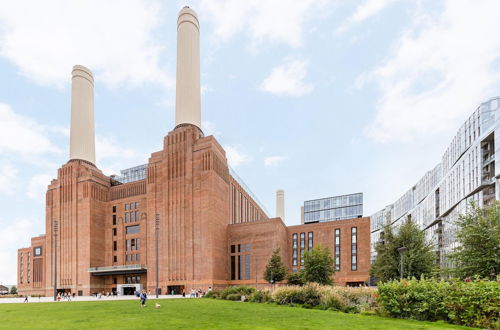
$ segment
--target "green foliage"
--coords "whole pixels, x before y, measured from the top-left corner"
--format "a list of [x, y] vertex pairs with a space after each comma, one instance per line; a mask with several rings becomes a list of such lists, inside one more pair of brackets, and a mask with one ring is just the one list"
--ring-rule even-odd
[[470, 282], [455, 281], [449, 282], [432, 279], [424, 279], [418, 280], [414, 278], [410, 280], [405, 279], [379, 284], [378, 289], [378, 295], [379, 313], [398, 318], [407, 318], [421, 320], [444, 320], [457, 324], [476, 327], [495, 328], [499, 326], [500, 286], [499, 281], [478, 281]]
[[[244, 296], [248, 297], [253, 293], [257, 290], [256, 289], [252, 287], [242, 286], [231, 286], [233, 287], [228, 287], [221, 291], [219, 295], [220, 299], [229, 300], [234, 300], [232, 299], [228, 299], [229, 294], [230, 295], [239, 295], [239, 297]], [[234, 296], [231, 297], [234, 298]]]
[[444, 303], [444, 297], [450, 286], [448, 282], [433, 279], [425, 280], [427, 279], [417, 280], [414, 278], [410, 280], [395, 280], [378, 284], [378, 303], [390, 317], [417, 319], [418, 320], [430, 320], [432, 321], [446, 318], [446, 311]]
[[16, 286], [12, 286], [9, 293], [12, 294], [16, 294], [18, 293], [17, 288]]
[[446, 294], [444, 300], [445, 307], [448, 311], [448, 318], [452, 323], [474, 327], [491, 328], [500, 329], [500, 283], [497, 281], [485, 281], [480, 280], [468, 282], [454, 282]]
[[273, 299], [271, 293], [267, 291], [256, 291], [249, 297], [248, 301], [258, 303], [264, 303], [273, 302]]
[[299, 270], [301, 271], [289, 273], [286, 278], [289, 285], [296, 285], [303, 286], [305, 283], [304, 274], [302, 270]]
[[213, 290], [208, 292], [202, 297], [205, 298], [214, 298], [214, 299], [219, 297], [219, 292]]
[[419, 278], [423, 275], [431, 275], [435, 273], [437, 269], [436, 256], [433, 251], [431, 243], [426, 241], [424, 232], [411, 220], [407, 220], [401, 226], [397, 234], [394, 233], [391, 226], [384, 227], [383, 238], [384, 241], [376, 244], [377, 257], [371, 267], [371, 275], [376, 277], [383, 282], [401, 277], [400, 270], [400, 263], [401, 257], [398, 251], [399, 247], [407, 247], [403, 257], [403, 274], [405, 278], [415, 277]]
[[279, 248], [274, 251], [265, 269], [264, 274], [264, 278], [267, 282], [271, 283], [275, 283], [284, 280], [287, 273], [287, 269], [281, 259], [280, 252]]
[[309, 285], [302, 287], [288, 287], [280, 288], [274, 292], [274, 300], [277, 304], [284, 305], [289, 305], [298, 304], [305, 305], [313, 307], [319, 305], [321, 301], [321, 297], [319, 292], [316, 286]]
[[238, 293], [234, 293], [232, 294], [228, 294], [225, 299], [227, 300], [236, 301], [240, 301], [242, 295]]
[[500, 202], [496, 201], [492, 206], [484, 210], [472, 203], [468, 212], [464, 215], [460, 216], [457, 222], [459, 229], [456, 238], [459, 245], [449, 256], [450, 260], [454, 263], [453, 273], [460, 278], [464, 278], [478, 276], [485, 278], [495, 279], [500, 273]]
[[332, 281], [334, 271], [333, 264], [333, 259], [327, 246], [323, 247], [319, 245], [310, 250], [304, 253], [304, 264], [303, 275], [305, 282], [313, 282], [326, 285], [333, 285], [333, 279]]

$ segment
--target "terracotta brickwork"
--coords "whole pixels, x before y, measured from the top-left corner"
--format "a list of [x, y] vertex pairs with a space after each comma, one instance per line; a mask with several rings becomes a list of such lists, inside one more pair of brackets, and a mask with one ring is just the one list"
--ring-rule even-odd
[[[291, 234], [314, 231], [314, 244], [327, 244], [333, 252], [333, 229], [342, 227], [342, 242], [349, 242], [348, 229], [355, 225], [358, 229], [358, 271], [350, 271], [342, 267], [335, 277], [338, 284], [368, 280], [369, 254], [369, 218], [328, 223], [286, 227], [280, 218], [270, 219], [234, 177], [229, 172], [225, 152], [213, 136], [206, 136], [194, 125], [179, 125], [164, 138], [163, 149], [150, 155], [146, 179], [118, 185], [91, 163], [81, 160], [72, 160], [62, 166], [48, 187], [46, 195], [46, 234], [32, 239], [31, 247], [18, 250], [18, 286], [21, 294], [40, 294], [51, 295], [53, 291], [54, 247], [57, 255], [57, 286], [59, 290], [84, 295], [100, 292], [110, 292], [130, 280], [137, 281], [147, 290], [154, 292], [156, 281], [156, 245], [158, 241], [158, 280], [162, 293], [181, 287], [188, 291], [192, 288], [222, 287], [241, 283], [265, 285], [262, 274], [272, 251], [279, 247], [283, 258], [293, 270]], [[348, 264], [350, 246], [342, 246], [342, 264]], [[121, 268], [121, 272], [97, 273], [96, 268], [101, 270], [105, 267]], [[41, 256], [33, 256], [35, 247], [41, 247]], [[232, 244], [241, 250], [231, 251]]]

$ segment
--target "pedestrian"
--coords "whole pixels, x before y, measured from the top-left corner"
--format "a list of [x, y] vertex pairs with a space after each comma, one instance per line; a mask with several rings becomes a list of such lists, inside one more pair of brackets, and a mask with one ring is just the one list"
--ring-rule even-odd
[[28, 297], [26, 294], [24, 301], [24, 303], [28, 303]]
[[144, 289], [140, 295], [141, 307], [145, 307], [145, 304], [147, 299], [147, 295], [145, 290]]

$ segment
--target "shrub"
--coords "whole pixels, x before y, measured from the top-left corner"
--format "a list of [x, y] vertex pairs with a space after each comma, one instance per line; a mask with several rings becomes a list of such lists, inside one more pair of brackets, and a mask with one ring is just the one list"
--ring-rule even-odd
[[444, 281], [437, 281], [433, 279], [427, 279], [417, 280], [414, 278], [410, 280], [395, 280], [384, 283], [380, 283], [378, 287], [379, 303], [383, 309], [382, 313], [386, 312], [389, 316], [399, 318], [407, 318], [419, 320], [433, 320], [446, 319], [446, 311], [443, 300], [446, 293], [449, 289], [449, 283]]
[[300, 272], [293, 272], [288, 274], [286, 279], [289, 285], [297, 285], [301, 286], [305, 284], [305, 281], [303, 271], [298, 271]]
[[228, 287], [221, 291], [219, 297], [222, 299], [227, 300], [231, 300], [227, 298], [227, 296], [233, 294], [237, 294], [241, 297], [243, 295], [247, 297], [248, 297], [253, 293], [257, 290], [256, 289], [251, 287], [243, 286], [234, 286], [232, 287]]
[[273, 298], [275, 302], [281, 305], [290, 304], [301, 304], [313, 307], [319, 305], [321, 301], [320, 293], [317, 286], [312, 285], [308, 285], [303, 287], [295, 287], [289, 286], [281, 288], [275, 291]]
[[265, 303], [272, 302], [273, 300], [272, 295], [267, 291], [255, 291], [248, 299], [248, 301], [252, 302], [261, 303]]
[[220, 293], [216, 291], [213, 290], [208, 292], [202, 297], [205, 298], [214, 298], [212, 299], [218, 298]]
[[445, 307], [448, 311], [448, 318], [452, 323], [474, 327], [494, 328], [499, 329], [500, 325], [499, 312], [500, 314], [500, 283], [497, 281], [485, 281], [479, 280], [471, 282], [453, 282], [444, 299], [444, 303]]
[[356, 313], [373, 310], [376, 306], [376, 299], [375, 290], [371, 288], [363, 287], [356, 288], [346, 287], [318, 286], [321, 297], [321, 305], [323, 309], [332, 309], [352, 313]]
[[228, 300], [236, 301], [240, 301], [242, 295], [238, 293], [231, 293], [233, 294], [228, 294], [225, 299]]

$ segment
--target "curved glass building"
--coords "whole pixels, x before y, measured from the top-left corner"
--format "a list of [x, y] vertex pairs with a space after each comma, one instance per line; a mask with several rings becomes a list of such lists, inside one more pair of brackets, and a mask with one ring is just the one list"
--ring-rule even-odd
[[475, 201], [480, 207], [487, 206], [495, 200], [500, 199], [500, 157], [495, 158], [496, 150], [500, 149], [500, 97], [495, 97], [481, 104], [459, 129], [438, 164], [424, 175], [421, 179], [396, 201], [371, 216], [371, 260], [376, 259], [375, 244], [380, 241], [384, 225], [391, 225], [397, 228], [405, 219], [413, 219], [425, 233], [428, 239], [432, 241], [435, 247], [436, 257], [443, 269], [451, 266], [445, 256], [455, 247], [456, 221], [459, 215], [465, 212], [471, 201]]

